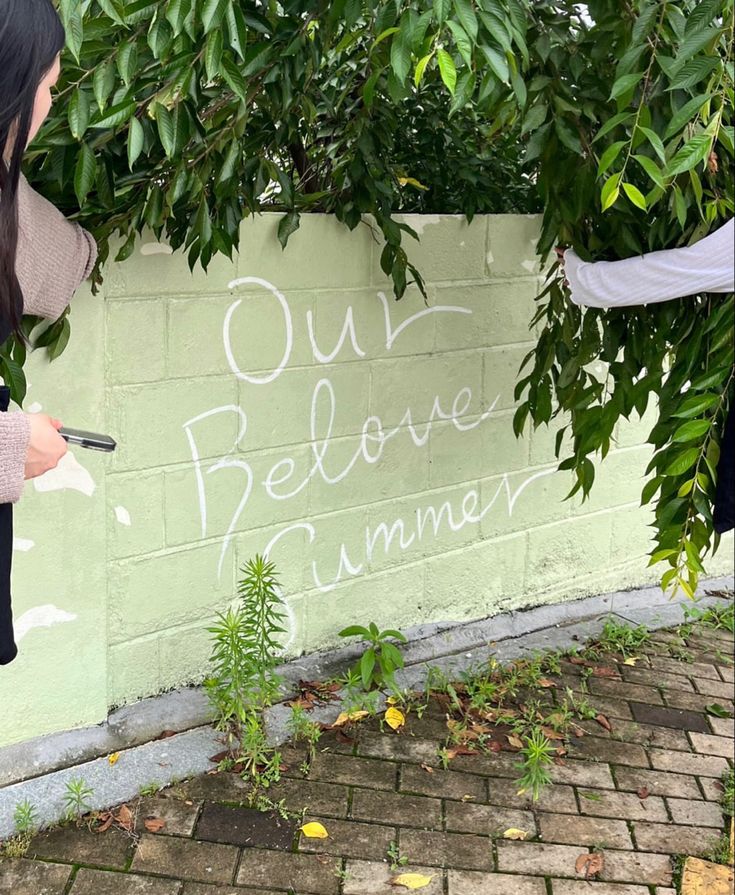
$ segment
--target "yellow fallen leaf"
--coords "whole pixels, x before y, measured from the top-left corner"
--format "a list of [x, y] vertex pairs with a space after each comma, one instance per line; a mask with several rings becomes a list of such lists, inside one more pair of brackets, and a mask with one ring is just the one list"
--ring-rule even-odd
[[108, 761], [111, 766], [115, 765], [119, 759], [120, 756], [119, 751], [108, 756]]
[[503, 839], [516, 840], [525, 840], [529, 834], [525, 831], [515, 828], [510, 828], [505, 830], [503, 834]]
[[629, 657], [624, 660], [624, 664], [627, 666], [634, 666], [638, 663], [639, 657]]
[[397, 730], [404, 726], [406, 720], [404, 714], [399, 710], [391, 706], [385, 713], [385, 721], [392, 729]]
[[421, 874], [413, 873], [405, 873], [392, 878], [390, 882], [392, 886], [401, 886], [410, 890], [415, 890], [426, 887], [431, 883], [433, 876], [429, 877]]
[[325, 827], [320, 822], [311, 822], [304, 825], [300, 828], [304, 835], [308, 838], [324, 839], [330, 837]]
[[393, 706], [398, 704], [400, 700], [396, 697], [392, 696], [386, 699], [387, 704]]
[[424, 191], [428, 190], [428, 187], [420, 183], [417, 179], [410, 177], [399, 177], [398, 181], [401, 186], [409, 185], [413, 186], [417, 189]]
[[360, 710], [362, 711], [355, 711], [350, 713], [344, 712], [340, 713], [332, 726], [337, 727], [344, 726], [346, 723], [358, 721], [363, 719], [369, 715], [368, 711]]

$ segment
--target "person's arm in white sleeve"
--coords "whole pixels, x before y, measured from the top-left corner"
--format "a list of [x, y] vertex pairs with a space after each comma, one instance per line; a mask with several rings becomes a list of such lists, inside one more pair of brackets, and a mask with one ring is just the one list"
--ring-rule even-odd
[[654, 252], [640, 256], [613, 262], [583, 262], [573, 250], [564, 252], [564, 268], [574, 304], [603, 308], [635, 306], [666, 301], [703, 292], [735, 292], [735, 219], [730, 219], [725, 225], [692, 246]]

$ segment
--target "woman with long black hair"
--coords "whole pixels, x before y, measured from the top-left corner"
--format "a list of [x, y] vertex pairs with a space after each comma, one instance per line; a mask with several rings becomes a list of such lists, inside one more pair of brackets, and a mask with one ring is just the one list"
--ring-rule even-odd
[[[60, 74], [60, 52], [65, 44], [65, 31], [50, 0], [0, 0], [0, 345], [12, 335], [23, 338], [20, 326], [23, 314], [39, 315], [55, 321], [63, 312], [77, 287], [88, 277], [96, 261], [97, 249], [92, 236], [64, 216], [29, 186], [20, 169], [24, 151], [47, 117], [52, 103], [51, 91]], [[0, 666], [10, 663], [17, 655], [12, 622], [10, 581], [13, 540], [12, 508], [22, 494], [25, 479], [36, 477], [55, 467], [66, 451], [66, 443], [58, 433], [62, 423], [46, 415], [8, 412], [9, 388], [0, 385]]]

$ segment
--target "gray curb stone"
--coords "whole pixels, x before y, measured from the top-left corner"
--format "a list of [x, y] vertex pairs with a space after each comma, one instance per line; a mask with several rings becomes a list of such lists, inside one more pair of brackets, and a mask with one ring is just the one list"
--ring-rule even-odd
[[[140, 789], [154, 782], [164, 785], [213, 769], [210, 756], [222, 750], [221, 736], [212, 729], [208, 699], [200, 686], [171, 691], [116, 710], [100, 725], [51, 735], [0, 749], [0, 839], [14, 833], [14, 808], [26, 799], [35, 806], [41, 827], [58, 823], [65, 811], [63, 797], [68, 781], [81, 777], [95, 795], [88, 801], [93, 810], [102, 809], [134, 797]], [[407, 666], [396, 676], [401, 687], [422, 688], [430, 666], [455, 676], [487, 660], [491, 655], [503, 662], [542, 651], [564, 649], [582, 643], [599, 634], [609, 614], [631, 624], [644, 624], [653, 629], [675, 625], [684, 620], [684, 607], [692, 604], [684, 597], [671, 602], [656, 586], [512, 612], [471, 622], [445, 622], [405, 629], [409, 642], [402, 649]], [[283, 701], [295, 695], [299, 679], [316, 680], [338, 676], [362, 654], [360, 644], [325, 653], [319, 653], [293, 660], [278, 668], [285, 681]], [[287, 723], [291, 710], [282, 702], [267, 710], [265, 722], [270, 742], [276, 746], [288, 739]], [[733, 577], [703, 581], [698, 596], [698, 607], [722, 605], [722, 598], [706, 595], [706, 591], [733, 590]], [[341, 710], [339, 701], [315, 709], [312, 719], [329, 725]], [[156, 741], [163, 729], [177, 731], [177, 735]], [[119, 760], [111, 766], [106, 756], [119, 751]]]

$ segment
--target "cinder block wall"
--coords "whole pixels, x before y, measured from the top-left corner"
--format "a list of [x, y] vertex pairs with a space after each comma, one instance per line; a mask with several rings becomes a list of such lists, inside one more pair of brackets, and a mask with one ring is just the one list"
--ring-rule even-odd
[[414, 288], [397, 303], [378, 263], [380, 248], [367, 225], [351, 234], [327, 216], [307, 216], [284, 254], [275, 238], [278, 216], [267, 215], [243, 224], [241, 254], [234, 262], [216, 257], [206, 275], [147, 237], [130, 261], [109, 270], [102, 295], [82, 291], [73, 302], [73, 342], [57, 362], [32, 359], [27, 409], [52, 412], [72, 426], [108, 432], [120, 441], [114, 458], [78, 450], [58, 470], [29, 486], [16, 514], [14, 604], [22, 654], [0, 673], [0, 746], [105, 719], [108, 708], [204, 677], [210, 649], [206, 627], [234, 598], [239, 569], [248, 558], [265, 550], [276, 563], [289, 613], [288, 654], [336, 646], [338, 630], [352, 622], [405, 627], [424, 621], [468, 619], [645, 582], [649, 514], [637, 509], [648, 449], [645, 422], [620, 430], [617, 448], [601, 468], [591, 502], [562, 502], [571, 484], [567, 474], [553, 472], [553, 428], [516, 441], [512, 431], [513, 387], [520, 360], [534, 344], [528, 326], [540, 280], [534, 249], [539, 221], [527, 216], [478, 217], [471, 225], [453, 216], [410, 218], [423, 239], [410, 252], [429, 284], [428, 307]]

